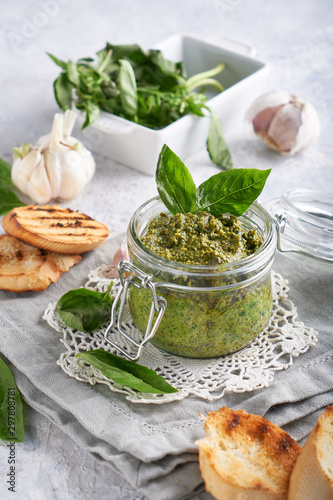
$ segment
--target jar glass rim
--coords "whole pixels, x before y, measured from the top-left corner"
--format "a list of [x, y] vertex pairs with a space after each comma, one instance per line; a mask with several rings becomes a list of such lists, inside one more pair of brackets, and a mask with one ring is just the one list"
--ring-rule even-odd
[[[269, 214], [258, 202], [254, 202], [246, 213], [240, 217], [245, 220], [250, 220], [248, 213], [251, 210], [258, 215], [265, 224], [266, 230], [266, 234], [264, 242], [253, 254], [237, 261], [222, 264], [206, 265], [191, 264], [173, 261], [159, 256], [147, 248], [142, 242], [139, 235], [136, 230], [135, 224], [139, 216], [144, 214], [150, 208], [159, 204], [164, 206], [159, 196], [157, 196], [148, 200], [136, 210], [130, 220], [128, 230], [132, 240], [138, 250], [143, 253], [153, 267], [158, 267], [162, 266], [164, 270], [181, 274], [192, 275], [196, 275], [227, 274], [236, 272], [241, 272], [243, 268], [247, 271], [252, 268], [255, 269], [262, 263], [270, 259], [275, 252], [276, 248], [276, 228], [272, 218]], [[162, 211], [165, 213], [170, 213], [165, 206]]]

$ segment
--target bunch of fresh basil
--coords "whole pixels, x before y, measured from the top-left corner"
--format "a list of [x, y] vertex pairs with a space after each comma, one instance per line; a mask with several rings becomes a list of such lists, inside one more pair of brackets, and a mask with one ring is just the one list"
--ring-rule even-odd
[[16, 207], [25, 205], [17, 196], [15, 192], [16, 190], [11, 178], [11, 165], [4, 160], [0, 158], [0, 216], [4, 215], [11, 210]]
[[[207, 148], [213, 162], [225, 169], [232, 168], [232, 159], [227, 145], [224, 139], [220, 121], [216, 114], [206, 105], [208, 98], [201, 90], [209, 85], [216, 87], [219, 92], [224, 90], [222, 86], [214, 77], [223, 70], [226, 65], [222, 62], [213, 69], [187, 78], [183, 62], [174, 62], [167, 60], [159, 50], [151, 50], [147, 52], [137, 45], [114, 45], [107, 43], [106, 47], [97, 53], [97, 62], [90, 58], [79, 59], [76, 63], [70, 60], [65, 62], [50, 54], [51, 59], [63, 70], [54, 83], [55, 99], [62, 110], [71, 109], [74, 89], [76, 93], [75, 106], [86, 114], [82, 129], [92, 124], [103, 110], [153, 129], [160, 129], [190, 113], [202, 117], [209, 112], [211, 117]], [[194, 89], [200, 89], [197, 93]]]

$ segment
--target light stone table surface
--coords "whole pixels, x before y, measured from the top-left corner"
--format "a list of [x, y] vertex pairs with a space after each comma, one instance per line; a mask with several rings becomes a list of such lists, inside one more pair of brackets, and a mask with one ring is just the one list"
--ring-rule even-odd
[[[280, 88], [300, 95], [314, 105], [319, 114], [322, 128], [319, 141], [311, 148], [293, 157], [284, 157], [270, 150], [250, 133], [243, 123], [226, 135], [235, 163], [245, 167], [273, 168], [263, 195], [263, 201], [278, 196], [286, 189], [299, 187], [332, 190], [332, 143], [333, 129], [332, 116], [333, 88], [333, 4], [331, 0], [282, 0], [278, 2], [271, 0], [170, 0], [163, 2], [148, 0], [102, 0], [98, 1], [86, 0], [0, 0], [0, 59], [1, 63], [0, 90], [0, 156], [10, 162], [12, 148], [26, 142], [34, 143], [39, 137], [50, 130], [53, 116], [58, 109], [53, 96], [52, 82], [59, 73], [58, 69], [45, 55], [46, 50], [65, 60], [94, 55], [108, 41], [115, 43], [137, 42], [147, 48], [170, 35], [180, 32], [215, 40], [227, 35], [254, 45], [260, 58], [270, 63], [272, 67], [266, 86], [268, 90]], [[6, 467], [8, 454], [5, 446], [0, 446], [0, 498], [4, 500], [15, 498], [22, 500], [149, 500], [140, 491], [136, 491], [108, 467], [95, 462], [94, 458], [82, 450], [55, 426], [30, 406], [24, 412], [26, 431], [25, 442], [18, 447], [17, 467], [20, 495], [8, 492], [4, 485], [5, 478], [1, 476]], [[97, 170], [93, 182], [100, 186], [101, 197], [96, 200], [96, 213], [106, 210], [112, 215], [111, 236], [124, 232], [133, 210], [156, 193], [154, 178], [96, 154]], [[205, 151], [200, 151], [186, 160], [197, 184], [218, 171], [210, 162]], [[103, 191], [103, 180], [107, 176], [112, 177], [111, 190]], [[204, 493], [191, 500], [208, 500], [211, 496]]]

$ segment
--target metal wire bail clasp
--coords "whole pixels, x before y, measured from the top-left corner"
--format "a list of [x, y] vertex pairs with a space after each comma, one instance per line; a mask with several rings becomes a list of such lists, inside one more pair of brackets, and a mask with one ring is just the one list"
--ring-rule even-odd
[[[152, 280], [154, 276], [146, 274], [129, 262], [125, 261], [121, 261], [118, 266], [118, 270], [120, 279], [120, 288], [114, 300], [111, 311], [111, 320], [104, 334], [105, 340], [118, 350], [128, 358], [133, 361], [138, 360], [145, 345], [155, 334], [163, 316], [167, 303], [166, 299], [161, 296], [157, 296], [156, 288]], [[146, 289], [150, 289], [152, 294], [152, 302], [145, 334], [140, 342], [136, 341], [125, 332], [122, 326], [125, 305], [128, 291], [131, 286]], [[137, 352], [133, 355], [114, 342], [110, 337], [110, 331], [115, 325], [118, 332], [129, 342], [137, 348]], [[155, 322], [153, 325], [154, 313], [158, 314]], [[119, 304], [119, 309], [117, 314], [118, 302]]]
[[277, 247], [280, 252], [286, 251], [282, 249], [281, 242], [281, 236], [284, 232], [286, 227], [287, 221], [287, 219], [286, 214], [282, 213], [284, 214], [275, 214], [275, 218], [273, 219], [276, 225], [277, 233]]

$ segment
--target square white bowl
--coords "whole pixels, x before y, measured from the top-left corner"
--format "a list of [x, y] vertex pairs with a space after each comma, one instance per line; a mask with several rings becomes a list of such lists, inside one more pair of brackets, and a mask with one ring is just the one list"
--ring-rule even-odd
[[[87, 145], [90, 149], [147, 174], [155, 175], [158, 156], [163, 145], [166, 144], [184, 161], [188, 156], [205, 147], [209, 129], [210, 117], [200, 117], [190, 114], [183, 117], [160, 130], [154, 130], [132, 122], [107, 112], [102, 112], [94, 123], [83, 131]], [[255, 98], [261, 93], [263, 84], [269, 71], [269, 66], [251, 55], [232, 50], [215, 43], [210, 42], [191, 36], [178, 34], [165, 40], [155, 47], [161, 50], [166, 58], [175, 61], [184, 61], [186, 72], [188, 76], [211, 69], [220, 63], [225, 62], [226, 66], [222, 73], [214, 77], [221, 82], [226, 90], [213, 96], [208, 100], [207, 105], [216, 111], [221, 121], [224, 132], [243, 120], [246, 110]], [[84, 120], [84, 114], [79, 112], [78, 123], [81, 127]], [[239, 47], [244, 48], [240, 42]]]

